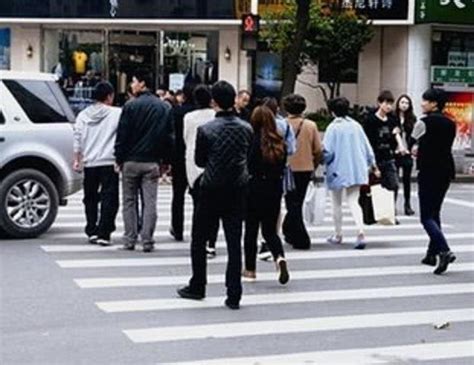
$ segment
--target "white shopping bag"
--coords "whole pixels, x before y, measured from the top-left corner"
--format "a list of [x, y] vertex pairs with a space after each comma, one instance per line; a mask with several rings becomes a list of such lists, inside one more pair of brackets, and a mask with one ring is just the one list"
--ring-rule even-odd
[[372, 204], [373, 204], [374, 214], [375, 219], [379, 224], [388, 225], [395, 225], [396, 222], [395, 217], [395, 213], [394, 192], [385, 189], [380, 185], [371, 186]]
[[307, 224], [314, 225], [323, 223], [324, 219], [325, 208], [326, 200], [326, 196], [327, 192], [325, 187], [318, 187], [316, 183], [310, 182], [308, 187], [303, 206], [303, 216], [304, 220]]

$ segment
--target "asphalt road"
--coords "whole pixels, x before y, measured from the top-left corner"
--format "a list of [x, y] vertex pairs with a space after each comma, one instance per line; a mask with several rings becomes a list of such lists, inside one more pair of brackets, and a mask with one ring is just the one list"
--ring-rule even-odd
[[[199, 303], [176, 299], [175, 289], [186, 282], [190, 273], [189, 258], [189, 234], [185, 243], [173, 243], [168, 234], [171, 188], [160, 186], [158, 207], [157, 250], [150, 254], [120, 251], [117, 247], [103, 248], [86, 244], [82, 233], [84, 221], [80, 194], [71, 198], [68, 207], [61, 208], [57, 221], [48, 234], [38, 239], [26, 241], [0, 241], [0, 364], [153, 364], [176, 363], [213, 364], [474, 364], [474, 185], [459, 184], [452, 187], [443, 211], [444, 229], [458, 258], [445, 276], [434, 276], [430, 268], [419, 264], [428, 241], [416, 218], [400, 216], [401, 226], [373, 227], [368, 230], [369, 246], [364, 252], [353, 250], [350, 242], [354, 230], [348, 210], [344, 214], [348, 242], [339, 248], [323, 243], [332, 230], [329, 200], [325, 224], [310, 228], [314, 246], [310, 252], [296, 252], [286, 246], [291, 278], [289, 285], [279, 286], [273, 263], [258, 262], [258, 282], [245, 284], [241, 311], [230, 311], [223, 306], [224, 294], [223, 276], [226, 256], [223, 242], [218, 243], [218, 257], [209, 263], [208, 298]], [[191, 202], [187, 199], [186, 230], [190, 228]], [[118, 246], [122, 224], [119, 216], [119, 230], [115, 237]], [[434, 328], [447, 323], [447, 329]]]

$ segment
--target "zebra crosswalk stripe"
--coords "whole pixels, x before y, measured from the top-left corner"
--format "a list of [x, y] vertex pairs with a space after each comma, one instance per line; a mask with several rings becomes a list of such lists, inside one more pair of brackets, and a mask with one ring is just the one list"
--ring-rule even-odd
[[365, 329], [434, 324], [441, 321], [446, 322], [468, 322], [474, 320], [474, 308], [463, 308], [462, 309], [421, 311], [413, 311], [355, 315], [350, 315], [294, 319], [273, 321], [253, 321], [231, 322], [201, 325], [179, 326], [132, 329], [127, 329], [123, 331], [132, 342], [139, 343], [149, 343], [205, 339], [209, 337], [216, 339], [249, 336], [269, 335], [329, 331], [355, 329]]
[[[298, 280], [307, 280], [349, 278], [374, 277], [381, 276], [400, 275], [426, 274], [431, 273], [432, 269], [421, 265], [407, 265], [405, 266], [395, 266], [352, 268], [348, 269], [344, 268], [334, 269], [306, 270], [290, 270], [291, 282]], [[181, 285], [189, 280], [189, 275], [180, 275], [176, 276], [156, 276], [134, 277], [100, 277], [78, 278], [73, 281], [81, 288], [87, 289], [110, 288], [160, 286], [172, 286]], [[459, 263], [450, 267], [450, 272], [457, 273], [474, 271], [474, 265], [471, 263]], [[259, 282], [272, 281], [276, 281], [276, 274], [273, 272], [259, 272], [257, 278]], [[223, 275], [208, 275], [207, 280], [208, 284], [223, 284], [225, 280]]]
[[[474, 284], [448, 284], [393, 287], [336, 290], [318, 291], [311, 291], [291, 293], [251, 294], [243, 296], [242, 305], [247, 306], [252, 305], [308, 303], [356, 300], [380, 299], [387, 298], [420, 297], [434, 295], [466, 294], [474, 293]], [[154, 299], [100, 302], [96, 303], [99, 308], [105, 312], [109, 313], [126, 312], [149, 311], [212, 308], [221, 307], [224, 300], [224, 297], [210, 297], [202, 301], [194, 302], [181, 299]]]
[[[78, 268], [135, 267], [158, 266], [190, 265], [190, 257], [148, 257], [146, 258], [101, 259], [63, 260], [57, 260], [56, 263], [62, 268], [69, 269]], [[357, 257], [395, 256], [419, 254], [425, 253], [425, 247], [399, 247], [397, 248], [387, 248], [366, 250], [361, 252], [357, 250], [339, 250], [319, 252], [319, 251], [288, 252], [286, 256], [290, 260], [312, 260]], [[454, 252], [474, 252], [474, 247], [469, 245], [458, 245], [451, 247]], [[219, 264], [227, 262], [227, 257], [218, 257], [209, 261], [209, 265]]]
[[381, 347], [374, 347], [358, 349], [352, 349], [332, 350], [286, 354], [281, 354], [270, 356], [264, 356], [229, 358], [211, 359], [196, 361], [168, 363], [160, 363], [160, 365], [243, 365], [247, 364], [270, 365], [285, 365], [332, 364], [343, 365], [394, 364], [402, 364], [417, 363], [423, 361], [443, 361], [443, 364], [450, 364], [442, 360], [451, 360], [463, 358], [470, 358], [474, 357], [474, 340], [466, 341], [453, 341]]

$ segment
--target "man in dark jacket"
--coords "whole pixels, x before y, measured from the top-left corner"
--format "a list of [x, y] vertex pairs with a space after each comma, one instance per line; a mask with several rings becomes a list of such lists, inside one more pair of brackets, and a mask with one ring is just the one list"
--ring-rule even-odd
[[[149, 90], [152, 80], [150, 76], [146, 73], [137, 72], [133, 78], [131, 87], [136, 98], [128, 102], [123, 108], [118, 128], [115, 147], [116, 169], [122, 172], [123, 198], [123, 215], [125, 231], [125, 249], [134, 250], [137, 241], [139, 232], [142, 240], [144, 252], [151, 252], [154, 247], [153, 237], [157, 219], [156, 208], [158, 179], [160, 174], [159, 163], [167, 162], [171, 156], [173, 148], [173, 120], [171, 107], [152, 94]], [[143, 222], [140, 233], [137, 229], [137, 212], [136, 207], [138, 190], [140, 186], [143, 194]]]
[[183, 93], [184, 101], [182, 105], [179, 105], [174, 108], [174, 126], [176, 142], [175, 145], [175, 154], [172, 161], [172, 186], [173, 190], [172, 207], [172, 216], [170, 234], [174, 237], [176, 241], [183, 241], [184, 211], [185, 195], [188, 184], [186, 174], [186, 169], [185, 158], [186, 150], [183, 136], [184, 122], [185, 115], [195, 109], [193, 98], [194, 85], [190, 84], [186, 84], [183, 89]]
[[224, 304], [231, 309], [238, 309], [242, 293], [241, 276], [242, 266], [241, 245], [242, 227], [246, 189], [249, 177], [248, 166], [248, 157], [253, 137], [253, 131], [250, 125], [235, 116], [234, 103], [236, 94], [234, 89], [228, 82], [220, 81], [212, 87], [212, 97], [216, 105], [217, 114], [214, 120], [199, 127], [196, 142], [195, 159], [197, 166], [204, 168], [204, 172], [200, 179], [201, 196], [197, 205], [192, 232], [192, 242], [191, 246], [193, 275], [188, 286], [178, 290], [178, 294], [183, 298], [199, 300], [205, 298], [206, 274], [206, 244], [214, 222], [218, 219], [222, 219], [228, 250], [228, 262], [226, 276], [227, 299]]
[[450, 249], [441, 228], [440, 213], [445, 196], [455, 175], [454, 160], [452, 154], [452, 147], [456, 133], [456, 127], [454, 122], [442, 114], [444, 108], [447, 101], [446, 93], [440, 89], [430, 89], [423, 94], [422, 108], [426, 116], [417, 123], [412, 136], [418, 141], [417, 159], [418, 177], [418, 189], [420, 208], [421, 222], [430, 239], [429, 245], [426, 257], [421, 260], [424, 265], [437, 266], [437, 256], [439, 256], [438, 266], [433, 273], [440, 275], [446, 271], [450, 263], [454, 262], [456, 258]]

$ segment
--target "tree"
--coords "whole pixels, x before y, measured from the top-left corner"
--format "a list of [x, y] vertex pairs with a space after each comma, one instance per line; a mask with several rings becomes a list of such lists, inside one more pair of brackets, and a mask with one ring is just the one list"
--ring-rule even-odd
[[286, 5], [284, 10], [266, 14], [265, 19], [267, 24], [262, 33], [264, 39], [268, 41], [271, 50], [282, 55], [282, 63], [283, 77], [282, 94], [285, 95], [292, 93], [295, 87], [297, 76], [301, 68], [300, 64], [301, 58], [310, 20], [310, 10], [312, 6], [312, 0], [293, 0]]
[[[326, 65], [325, 71], [331, 74], [327, 83], [331, 98], [340, 95], [340, 87], [347, 74], [354, 72], [353, 65], [365, 45], [370, 42], [374, 34], [371, 22], [359, 15], [352, 9], [343, 8], [339, 5], [324, 6], [324, 10], [313, 1], [306, 9], [297, 1], [291, 1], [284, 10], [272, 13], [264, 14], [265, 26], [261, 36], [268, 44], [271, 51], [281, 55], [283, 60], [283, 95], [293, 92], [297, 80], [297, 76], [302, 70], [304, 66], [310, 66], [310, 70], [322, 62]], [[299, 81], [307, 85], [320, 90], [326, 101], [328, 98], [326, 89], [319, 84], [314, 84], [303, 81]], [[302, 15], [299, 11], [304, 9], [305, 13], [303, 20], [299, 19]], [[304, 37], [301, 46], [297, 37]], [[299, 29], [300, 25], [303, 29]]]
[[318, 37], [309, 33], [307, 42], [304, 50], [307, 62], [321, 65], [324, 63], [324, 70], [327, 74], [325, 78], [327, 81], [326, 83], [330, 91], [330, 99], [340, 95], [341, 83], [345, 80], [348, 75], [356, 73], [355, 67], [357, 64], [359, 55], [362, 51], [365, 45], [369, 43], [374, 35], [372, 24], [364, 17], [357, 15], [355, 11], [342, 9], [344, 10], [332, 11], [330, 18], [330, 26], [317, 30], [322, 32]]

